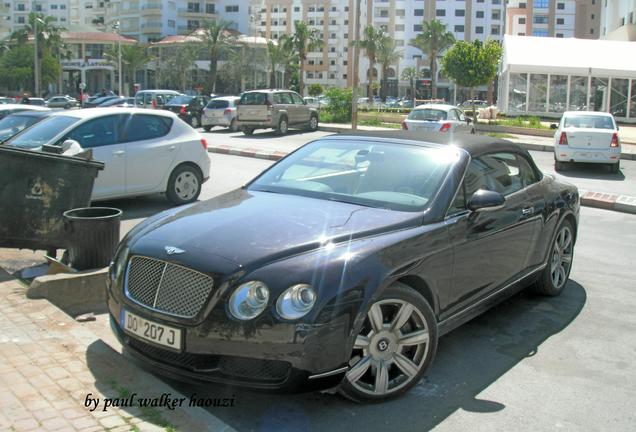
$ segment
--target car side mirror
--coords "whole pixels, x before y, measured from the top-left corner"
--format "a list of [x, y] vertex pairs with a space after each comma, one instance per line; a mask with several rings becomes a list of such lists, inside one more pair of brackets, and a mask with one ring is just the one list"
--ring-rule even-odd
[[470, 210], [476, 212], [497, 210], [502, 208], [505, 203], [505, 197], [501, 193], [484, 189], [480, 189], [475, 192], [469, 200], [467, 205]]
[[551, 124], [550, 125], [550, 129], [558, 129], [558, 124], [553, 123]]

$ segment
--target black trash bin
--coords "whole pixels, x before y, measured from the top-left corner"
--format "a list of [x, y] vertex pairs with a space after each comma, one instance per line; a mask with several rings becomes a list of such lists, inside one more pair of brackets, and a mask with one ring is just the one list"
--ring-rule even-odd
[[96, 269], [108, 266], [112, 259], [119, 241], [120, 231], [121, 210], [115, 208], [101, 207], [90, 207], [69, 210], [64, 213], [65, 227], [68, 237], [68, 243], [67, 250], [71, 267], [80, 270]]
[[0, 247], [48, 250], [67, 248], [62, 214], [65, 210], [89, 206], [94, 182], [99, 170], [104, 169], [104, 164], [97, 161], [0, 145]]

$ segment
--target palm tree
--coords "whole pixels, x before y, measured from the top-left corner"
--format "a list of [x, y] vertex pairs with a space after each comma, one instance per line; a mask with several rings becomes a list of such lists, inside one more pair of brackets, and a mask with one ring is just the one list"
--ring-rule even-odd
[[218, 62], [221, 58], [229, 53], [236, 41], [236, 36], [229, 31], [232, 21], [220, 20], [206, 23], [199, 36], [204, 44], [210, 59], [210, 67], [209, 84], [210, 90], [213, 94], [216, 89], [217, 67]]
[[[373, 80], [376, 61], [378, 52], [381, 46], [386, 43], [389, 36], [381, 29], [376, 29], [370, 25], [364, 28], [364, 39], [358, 42], [361, 49], [363, 49], [369, 61], [369, 67], [367, 89], [367, 96], [370, 100], [372, 96], [372, 86], [371, 84]], [[355, 44], [355, 41], [351, 44]]]
[[298, 56], [299, 68], [299, 92], [302, 96], [304, 93], [304, 65], [307, 58], [307, 53], [322, 48], [323, 42], [317, 29], [310, 29], [308, 25], [302, 21], [297, 21], [294, 23], [295, 29], [294, 33], [292, 36], [293, 46]]
[[177, 87], [182, 91], [186, 90], [190, 87], [188, 84], [189, 73], [192, 69], [199, 54], [200, 47], [191, 42], [187, 42], [178, 45], [172, 54], [168, 58], [167, 62], [168, 70], [168, 74], [172, 82], [176, 82]]
[[418, 76], [416, 67], [407, 67], [402, 71], [401, 78], [403, 80], [408, 80], [410, 85], [411, 93], [411, 98], [415, 98], [415, 80]]
[[402, 51], [398, 49], [395, 41], [391, 38], [387, 37], [380, 46], [377, 52], [377, 62], [381, 65], [382, 71], [381, 96], [385, 101], [387, 94], [387, 87], [388, 71], [391, 65], [398, 64], [400, 59], [402, 56]]
[[[279, 67], [282, 67], [285, 73], [285, 81], [288, 81], [288, 77], [291, 73], [291, 69], [298, 63], [298, 59], [294, 51], [294, 47], [292, 38], [286, 35], [282, 35], [277, 42], [269, 41], [267, 50], [270, 69], [270, 88], [281, 87], [280, 81], [277, 86], [276, 72]], [[286, 84], [282, 85], [287, 88]]]
[[[129, 80], [129, 95], [134, 95], [134, 85], [137, 71], [153, 59], [153, 57], [149, 54], [147, 45], [137, 44], [121, 45], [121, 59], [124, 74], [122, 77], [127, 76]], [[118, 63], [118, 50], [116, 46], [112, 46], [105, 52], [104, 56], [113, 63]]]
[[270, 40], [267, 43], [267, 51], [269, 63], [270, 72], [270, 88], [276, 88], [276, 72], [282, 60], [283, 52], [281, 44]]
[[447, 30], [446, 25], [436, 19], [429, 21], [424, 21], [422, 25], [424, 30], [408, 43], [410, 45], [419, 49], [426, 54], [430, 64], [432, 98], [435, 99], [437, 95], [436, 80], [437, 61], [437, 56], [452, 45], [455, 41], [453, 33]]

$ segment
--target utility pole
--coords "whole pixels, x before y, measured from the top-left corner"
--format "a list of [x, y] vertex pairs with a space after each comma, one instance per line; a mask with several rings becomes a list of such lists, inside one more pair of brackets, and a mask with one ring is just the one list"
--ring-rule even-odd
[[359, 75], [358, 77], [360, 51], [359, 40], [360, 30], [361, 8], [361, 0], [356, 0], [355, 21], [354, 25], [355, 27], [354, 44], [353, 78], [352, 101], [352, 129], [357, 131], [357, 93], [359, 81]]
[[38, 29], [37, 31], [39, 17], [38, 19], [37, 15], [36, 6], [35, 0], [32, 4], [33, 5], [34, 23], [33, 21], [34, 39], [34, 97], [39, 97], [40, 91], [40, 83], [39, 78], [40, 72], [38, 50]]
[[118, 40], [118, 93], [120, 97], [123, 96], [122, 79], [122, 62], [121, 45], [120, 22], [121, 21], [117, 20], [114, 26], [117, 32]]

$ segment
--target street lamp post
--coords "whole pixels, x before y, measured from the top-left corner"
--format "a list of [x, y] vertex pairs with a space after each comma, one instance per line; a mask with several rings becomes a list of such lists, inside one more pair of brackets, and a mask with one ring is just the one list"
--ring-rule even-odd
[[353, 79], [352, 100], [352, 129], [356, 131], [358, 118], [357, 107], [357, 90], [359, 82], [358, 72], [359, 66], [360, 47], [359, 44], [360, 24], [361, 14], [361, 0], [356, 0], [355, 21], [355, 34], [354, 39], [355, 43], [354, 48]]
[[[38, 18], [34, 14], [35, 19], [34, 20], [34, 28], [33, 26], [34, 34], [34, 97], [38, 97], [40, 92], [39, 85], [39, 73], [38, 38], [37, 24]], [[35, 1], [34, 4], [35, 6]]]
[[120, 96], [123, 96], [122, 79], [122, 62], [121, 45], [120, 26], [120, 22], [121, 21], [117, 20], [114, 26], [117, 32], [118, 40], [118, 92]]

